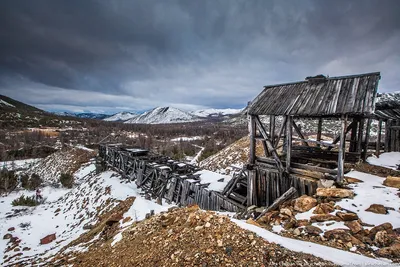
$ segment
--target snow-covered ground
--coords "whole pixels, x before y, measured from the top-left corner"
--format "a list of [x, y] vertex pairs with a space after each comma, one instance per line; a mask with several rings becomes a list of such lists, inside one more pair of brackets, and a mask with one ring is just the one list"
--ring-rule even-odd
[[367, 162], [372, 165], [380, 166], [393, 169], [396, 170], [398, 165], [399, 167], [400, 165], [400, 152], [388, 152], [381, 154], [379, 157], [373, 156], [367, 158]]
[[[355, 195], [354, 199], [343, 199], [335, 204], [345, 209], [355, 212], [363, 222], [370, 224], [377, 225], [388, 222], [392, 224], [394, 229], [400, 227], [400, 210], [399, 212], [400, 204], [399, 197], [396, 195], [398, 190], [394, 188], [384, 186], [383, 184], [384, 178], [369, 174], [356, 171], [351, 171], [345, 176], [359, 179], [363, 181], [362, 183], [350, 184], [349, 187], [353, 188]], [[324, 223], [314, 223], [314, 225], [320, 228], [324, 231], [339, 228], [349, 229], [341, 222], [328, 221]], [[372, 204], [380, 204], [386, 207], [391, 207], [396, 210], [389, 210], [387, 214], [378, 214], [366, 211], [365, 210]], [[297, 214], [295, 219], [308, 219], [313, 215], [314, 207], [307, 212]], [[338, 211], [335, 211], [330, 214], [334, 214]], [[333, 225], [326, 226], [327, 223]]]
[[181, 136], [183, 137], [179, 137], [171, 139], [172, 142], [189, 141], [200, 140], [204, 139], [204, 136], [191, 136], [193, 137]]
[[15, 107], [15, 106], [1, 99], [0, 100], [0, 107], [1, 105], [11, 107]]
[[205, 147], [203, 147], [196, 145], [192, 145], [198, 148], [200, 148], [199, 152], [196, 155], [196, 156], [191, 159], [190, 164], [197, 165], [198, 165], [199, 161], [199, 157], [200, 158], [202, 154], [205, 149]]
[[35, 158], [31, 159], [20, 160], [10, 161], [6, 161], [0, 162], [0, 168], [5, 168], [9, 170], [20, 170], [27, 169], [34, 165], [43, 159], [41, 158]]
[[385, 259], [375, 259], [371, 258], [361, 255], [337, 249], [329, 247], [314, 243], [283, 237], [279, 235], [273, 233], [265, 229], [252, 225], [240, 220], [232, 219], [239, 226], [255, 233], [269, 242], [273, 242], [293, 251], [302, 252], [314, 255], [333, 262], [341, 266], [389, 266], [390, 261]]
[[[98, 175], [93, 175], [94, 164], [88, 164], [83, 167], [74, 174], [76, 178], [81, 180], [82, 184], [72, 189], [45, 187], [43, 190], [43, 195], [46, 199], [44, 204], [34, 207], [23, 207], [21, 206], [13, 207], [10, 202], [22, 195], [31, 196], [35, 192], [23, 190], [9, 194], [7, 197], [0, 198], [0, 234], [4, 235], [8, 233], [21, 239], [20, 248], [28, 247], [32, 249], [28, 251], [23, 251], [23, 257], [29, 257], [37, 255], [44, 257], [53, 255], [66, 245], [86, 231], [83, 229], [83, 225], [96, 222], [96, 209], [102, 206], [104, 208], [108, 199], [115, 200], [124, 200], [128, 197], [135, 196], [136, 200], [124, 217], [130, 216], [133, 220], [123, 225], [123, 228], [137, 220], [144, 220], [146, 213], [153, 209], [156, 213], [168, 209], [169, 205], [159, 205], [152, 201], [146, 200], [140, 196], [140, 191], [134, 183], [125, 184], [121, 183], [120, 176], [114, 172], [108, 171], [102, 173]], [[5, 253], [9, 257], [22, 251], [12, 251], [4, 253], [8, 240], [0, 239], [0, 259], [3, 259]], [[39, 245], [40, 239], [48, 235], [55, 233], [57, 238], [56, 241], [46, 245]], [[107, 187], [111, 188], [110, 194], [104, 193]], [[109, 205], [111, 207], [116, 205], [116, 201], [111, 201]], [[7, 232], [10, 227], [15, 227], [15, 231]], [[26, 227], [22, 227], [21, 223], [29, 225]]]

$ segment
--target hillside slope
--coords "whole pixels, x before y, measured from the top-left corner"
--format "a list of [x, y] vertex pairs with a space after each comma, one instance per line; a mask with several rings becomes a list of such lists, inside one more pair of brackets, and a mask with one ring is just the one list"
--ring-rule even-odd
[[175, 108], [169, 107], [158, 107], [126, 121], [124, 123], [139, 124], [154, 124], [175, 123], [179, 123], [199, 121], [202, 119], [189, 113]]

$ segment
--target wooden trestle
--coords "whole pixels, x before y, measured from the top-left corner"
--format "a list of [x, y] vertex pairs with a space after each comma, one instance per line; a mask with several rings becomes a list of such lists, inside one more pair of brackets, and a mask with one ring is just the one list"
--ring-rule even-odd
[[200, 169], [195, 166], [175, 161], [167, 157], [158, 155], [154, 155], [144, 150], [139, 150], [125, 149], [119, 146], [105, 145], [99, 145], [99, 155], [102, 161], [103, 168], [111, 168], [121, 174], [123, 178], [136, 183], [136, 185], [153, 198], [157, 198], [161, 202], [163, 198], [169, 203], [174, 203], [182, 205], [198, 204], [200, 208], [210, 210], [235, 212], [245, 208], [245, 203], [226, 197], [226, 194], [208, 189], [209, 184], [201, 183], [200, 175], [196, 174]]

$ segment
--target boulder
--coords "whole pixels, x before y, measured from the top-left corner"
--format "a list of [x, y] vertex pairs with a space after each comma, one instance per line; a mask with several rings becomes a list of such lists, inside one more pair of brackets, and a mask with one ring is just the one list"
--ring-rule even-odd
[[340, 221], [340, 218], [334, 215], [328, 214], [317, 214], [319, 215], [315, 215], [311, 216], [310, 221], [313, 222], [317, 222], [334, 221]]
[[352, 190], [340, 188], [317, 188], [316, 195], [320, 197], [324, 197], [343, 198], [351, 198], [354, 196], [354, 192]]
[[55, 233], [53, 234], [47, 235], [47, 236], [41, 239], [40, 238], [40, 243], [41, 245], [48, 244], [55, 240], [56, 239], [56, 235]]
[[280, 209], [280, 214], [285, 215], [291, 217], [293, 216], [292, 211], [288, 208], [284, 208]]
[[394, 240], [394, 238], [388, 234], [385, 230], [383, 230], [376, 233], [375, 236], [374, 240], [377, 245], [384, 247], [386, 247], [392, 244]]
[[12, 238], [12, 234], [8, 233], [4, 235], [3, 238], [4, 239], [11, 239]]
[[297, 220], [297, 223], [298, 227], [307, 226], [307, 225], [311, 225], [311, 222], [306, 219], [301, 219], [303, 220]]
[[9, 233], [10, 231], [14, 231], [15, 229], [15, 227], [12, 227], [8, 228]]
[[374, 238], [377, 232], [385, 230], [386, 232], [391, 234], [393, 231], [393, 227], [391, 223], [385, 223], [374, 227], [369, 231], [369, 235], [371, 239], [375, 239]]
[[379, 204], [371, 204], [373, 205], [369, 205], [371, 206], [365, 210], [371, 212], [378, 214], [387, 214], [388, 212], [387, 210], [383, 205]]
[[302, 196], [296, 199], [295, 200], [294, 206], [294, 210], [301, 212], [305, 212], [309, 210], [317, 205], [317, 201], [315, 198], [305, 195]]
[[336, 213], [336, 217], [337, 215], [341, 220], [346, 221], [351, 221], [356, 220], [358, 219], [358, 215], [355, 213], [350, 213], [340, 212], [340, 211]]
[[329, 203], [320, 203], [322, 204], [318, 204], [313, 212], [315, 214], [326, 214], [330, 213], [334, 211], [334, 206]]
[[394, 244], [388, 247], [382, 248], [380, 249], [376, 252], [379, 256], [388, 258], [395, 257], [397, 257], [396, 258], [400, 256], [400, 243], [394, 243]]
[[287, 221], [283, 224], [283, 228], [286, 230], [288, 230], [296, 227], [297, 223], [296, 219], [292, 218], [291, 219]]
[[354, 234], [358, 233], [363, 230], [363, 228], [359, 222], [355, 220], [356, 221], [347, 221], [343, 224], [346, 226], [350, 229], [351, 233]]
[[363, 181], [356, 178], [344, 176], [345, 180], [349, 183], [363, 183]]
[[347, 229], [335, 229], [327, 231], [326, 231], [323, 236], [329, 240], [335, 239], [344, 241], [345, 242], [350, 242], [352, 241], [352, 237]]
[[317, 236], [323, 232], [320, 228], [319, 228], [315, 226], [309, 225], [304, 228], [304, 231], [310, 235], [313, 235]]
[[384, 180], [383, 184], [386, 186], [392, 187], [400, 189], [400, 177], [390, 176], [386, 176], [388, 177]]
[[297, 228], [293, 230], [293, 235], [297, 236], [301, 235], [301, 229], [299, 228]]
[[320, 179], [317, 184], [318, 188], [329, 188], [333, 186], [334, 184], [334, 180], [322, 179]]

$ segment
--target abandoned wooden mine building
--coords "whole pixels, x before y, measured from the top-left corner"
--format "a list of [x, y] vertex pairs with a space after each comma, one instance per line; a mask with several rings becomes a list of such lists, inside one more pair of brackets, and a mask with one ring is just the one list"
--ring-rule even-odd
[[[380, 73], [372, 73], [339, 77], [326, 77], [321, 75], [313, 77], [307, 77], [305, 81], [267, 86], [251, 103], [248, 110], [250, 137], [250, 147], [247, 198], [247, 205], [267, 206], [291, 187], [295, 187], [300, 194], [314, 194], [319, 179], [333, 179], [340, 184], [343, 180], [346, 162], [355, 163], [361, 159], [365, 159], [368, 147], [371, 122], [374, 117], [375, 103]], [[324, 142], [321, 138], [324, 131], [324, 123], [340, 123], [340, 130], [333, 142]], [[317, 126], [317, 133], [315, 139], [306, 138], [298, 124], [300, 120], [310, 122], [314, 121]], [[263, 157], [256, 156], [255, 149], [257, 141], [262, 142], [264, 149]], [[260, 116], [269, 116], [269, 122], [266, 126]], [[276, 122], [278, 118], [282, 121], [280, 128], [276, 130]]]
[[[371, 73], [338, 77], [327, 77], [320, 75], [313, 77], [307, 77], [304, 81], [267, 86], [249, 105], [247, 109], [250, 143], [250, 152], [247, 166], [236, 171], [230, 181], [220, 190], [212, 190], [200, 177], [198, 167], [175, 161], [167, 157], [155, 155], [148, 151], [135, 149], [129, 149], [122, 146], [100, 145], [99, 152], [103, 164], [118, 171], [127, 179], [134, 182], [148, 194], [156, 198], [185, 205], [196, 203], [203, 209], [237, 211], [253, 205], [269, 207], [277, 205], [281, 201], [294, 195], [314, 194], [320, 182], [331, 183], [335, 182], [339, 184], [343, 182], [345, 171], [355, 163], [365, 160], [368, 155], [373, 152], [377, 155], [383, 151], [400, 151], [400, 103], [392, 100], [377, 99], [377, 91], [380, 73]], [[302, 128], [306, 124], [314, 128], [315, 135], [306, 134]], [[263, 155], [256, 155], [256, 143], [262, 143]], [[332, 135], [332, 128], [337, 129], [334, 138], [326, 140], [326, 136]], [[371, 136], [371, 127], [375, 128], [376, 135]]]

